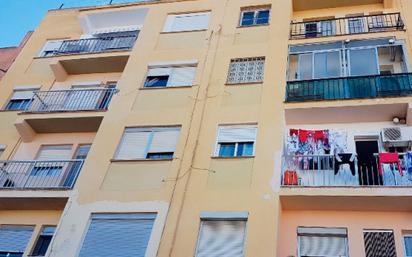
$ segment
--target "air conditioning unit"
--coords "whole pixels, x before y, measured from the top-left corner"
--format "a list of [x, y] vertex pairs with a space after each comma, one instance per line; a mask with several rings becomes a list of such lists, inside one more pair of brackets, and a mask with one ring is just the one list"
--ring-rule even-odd
[[412, 145], [412, 127], [394, 127], [392, 128], [386, 128], [382, 130], [381, 135], [384, 146], [389, 147], [407, 147]]

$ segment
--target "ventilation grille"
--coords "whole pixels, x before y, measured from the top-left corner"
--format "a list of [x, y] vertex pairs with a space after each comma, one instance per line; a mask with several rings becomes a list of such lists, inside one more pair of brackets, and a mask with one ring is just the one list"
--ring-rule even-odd
[[384, 129], [384, 140], [387, 141], [397, 141], [402, 139], [402, 134], [400, 128], [388, 128]]

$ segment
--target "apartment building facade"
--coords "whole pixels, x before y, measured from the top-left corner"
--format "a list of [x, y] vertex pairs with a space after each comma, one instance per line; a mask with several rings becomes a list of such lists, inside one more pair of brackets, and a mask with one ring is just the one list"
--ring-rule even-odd
[[128, 4], [49, 11], [0, 83], [0, 160], [0, 256], [96, 257], [105, 256], [133, 257], [194, 256], [280, 256], [348, 256], [373, 257], [412, 256], [412, 158], [411, 151], [412, 99], [411, 46], [412, 4], [409, 0], [169, 0]]

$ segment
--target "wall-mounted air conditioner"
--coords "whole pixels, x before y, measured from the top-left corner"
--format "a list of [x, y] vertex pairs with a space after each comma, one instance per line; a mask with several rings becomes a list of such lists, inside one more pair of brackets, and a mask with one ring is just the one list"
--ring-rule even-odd
[[412, 127], [395, 127], [391, 128], [386, 128], [382, 130], [381, 135], [384, 146], [389, 147], [404, 147], [411, 146], [412, 144]]

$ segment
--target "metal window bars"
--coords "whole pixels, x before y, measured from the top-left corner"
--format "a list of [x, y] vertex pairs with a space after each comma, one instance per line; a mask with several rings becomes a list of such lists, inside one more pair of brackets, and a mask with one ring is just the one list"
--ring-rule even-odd
[[383, 32], [388, 31], [404, 30], [405, 25], [401, 17], [400, 13], [390, 13], [386, 14], [369, 15], [361, 16], [318, 20], [303, 22], [292, 22], [290, 26], [290, 39], [300, 39], [333, 36], [338, 36], [365, 33]]
[[10, 161], [0, 161], [0, 189], [72, 189], [82, 168], [84, 160], [64, 160], [46, 161], [40, 160], [16, 161], [12, 160]]
[[85, 89], [79, 90], [75, 89], [69, 90], [42, 91], [34, 92], [32, 103], [28, 106], [24, 112], [29, 113], [58, 112], [88, 111], [92, 111], [107, 110], [113, 96], [118, 90], [114, 88], [103, 88], [97, 89]]

